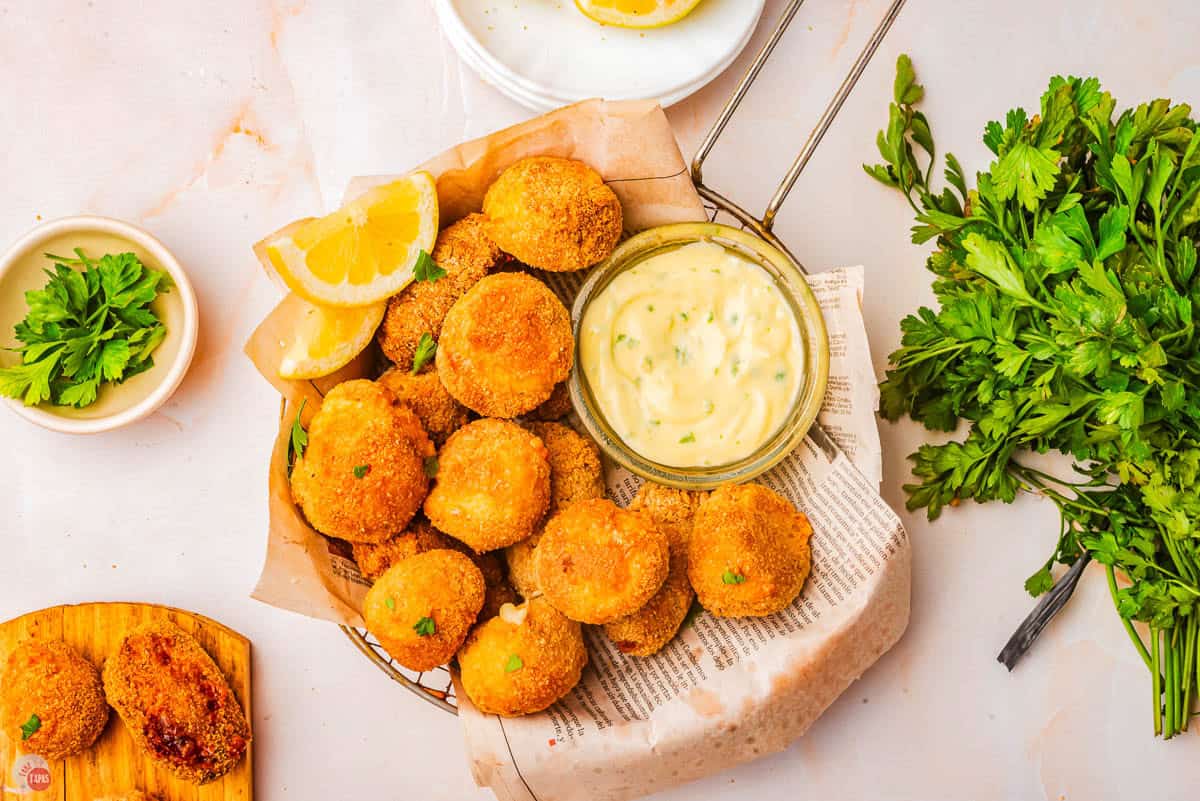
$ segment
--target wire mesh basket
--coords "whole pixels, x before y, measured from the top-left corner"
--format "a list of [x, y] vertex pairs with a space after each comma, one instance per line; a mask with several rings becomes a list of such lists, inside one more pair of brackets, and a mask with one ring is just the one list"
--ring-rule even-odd
[[[761, 237], [787, 254], [803, 273], [808, 271], [773, 230], [779, 210], [904, 5], [905, 0], [892, 1], [807, 138], [792, 164], [781, 180], [762, 215], [757, 216], [703, 182], [703, 165], [805, 0], [789, 0], [774, 29], [753, 60], [701, 144], [691, 166], [692, 179], [706, 209], [709, 221], [729, 225]], [[457, 714], [455, 691], [449, 669], [445, 666], [426, 672], [411, 671], [396, 662], [372, 634], [363, 629], [341, 626], [343, 631], [359, 650], [388, 676], [419, 697], [448, 712]], [[819, 447], [832, 452], [836, 447], [819, 425], [815, 424], [808, 435]]]

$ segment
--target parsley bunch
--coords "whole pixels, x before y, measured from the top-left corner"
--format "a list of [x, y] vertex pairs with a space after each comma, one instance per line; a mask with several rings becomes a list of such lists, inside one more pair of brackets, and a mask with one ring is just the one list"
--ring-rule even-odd
[[154, 366], [152, 354], [166, 336], [166, 328], [149, 306], [159, 293], [169, 291], [170, 279], [165, 273], [145, 267], [134, 253], [111, 254], [94, 261], [77, 248], [75, 260], [47, 254], [55, 268], [44, 271], [50, 280], [43, 289], [24, 293], [29, 310], [25, 319], [14, 327], [15, 338], [22, 343], [20, 365], [0, 369], [0, 395], [22, 399], [27, 406], [47, 401], [62, 406], [86, 407], [96, 401], [102, 381], [119, 383]]
[[[930, 520], [960, 500], [1011, 502], [1019, 490], [1035, 492], [1057, 503], [1062, 519], [1056, 549], [1025, 585], [1036, 596], [1053, 587], [1052, 566], [1090, 556], [1105, 565], [1116, 608], [1151, 674], [1155, 733], [1169, 737], [1185, 729], [1200, 688], [1200, 486], [1200, 336], [1200, 276], [1196, 271], [1200, 228], [1200, 132], [1188, 106], [1160, 99], [1116, 113], [1116, 101], [1093, 79], [1053, 77], [1034, 116], [1019, 108], [986, 125], [983, 139], [996, 158], [969, 190], [957, 160], [946, 155], [945, 188], [936, 193], [931, 184], [935, 148], [926, 118], [913, 107], [924, 96], [907, 56], [900, 56], [887, 129], [877, 137], [884, 163], [864, 168], [874, 178], [903, 192], [916, 212], [913, 242], [937, 241], [927, 263], [939, 309], [922, 308], [901, 322], [902, 340], [881, 387], [882, 413], [891, 421], [907, 415], [936, 431], [955, 431], [965, 422], [965, 439], [923, 446], [912, 457], [917, 482], [906, 486], [908, 509], [926, 508]], [[1068, 481], [1025, 466], [1018, 457], [1027, 451], [1059, 451], [1074, 458], [1077, 476]], [[1132, 621], [1147, 623], [1149, 638], [1140, 636]], [[1132, 583], [1118, 589], [1117, 569]]]

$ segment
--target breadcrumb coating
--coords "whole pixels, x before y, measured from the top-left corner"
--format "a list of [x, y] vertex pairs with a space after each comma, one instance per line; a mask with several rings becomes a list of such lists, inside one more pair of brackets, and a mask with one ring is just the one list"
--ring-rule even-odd
[[738, 486], [724, 486], [712, 492], [699, 506], [689, 548], [689, 578], [699, 600], [706, 610], [715, 615], [732, 617], [769, 615], [786, 608], [800, 592], [811, 570], [810, 539], [813, 531], [807, 518], [786, 499], [763, 485], [747, 484]]
[[483, 575], [470, 558], [456, 550], [437, 549], [414, 555], [389, 568], [370, 589], [364, 603], [364, 618], [368, 629], [400, 664], [414, 671], [432, 670], [450, 660], [466, 638], [484, 603], [486, 589]]
[[569, 314], [563, 304], [545, 284], [524, 273], [498, 273], [481, 280], [453, 306], [444, 321], [436, 357], [437, 371], [449, 393], [465, 406], [484, 416], [512, 418], [533, 410], [549, 398], [556, 385], [567, 378], [573, 363], [574, 341]]
[[[103, 731], [109, 715], [99, 671], [73, 647], [62, 641], [27, 640], [18, 645], [9, 656], [0, 680], [0, 725], [11, 743], [16, 744], [21, 751], [38, 755], [52, 761], [81, 753], [91, 746]], [[36, 714], [39, 725], [30, 737], [25, 738], [22, 729]]]
[[379, 384], [366, 380], [350, 380], [337, 385], [328, 394], [309, 425], [307, 449], [296, 460], [291, 479], [292, 496], [316, 531], [352, 542], [380, 543], [404, 529], [420, 508], [429, 487], [424, 461], [435, 454], [435, 449], [416, 414]]
[[251, 740], [250, 724], [220, 669], [194, 638], [170, 623], [156, 622], [138, 627], [126, 636], [115, 654], [106, 661], [103, 677], [108, 701], [121, 717], [134, 741], [151, 759], [186, 781], [203, 784], [221, 777], [242, 761]]
[[511, 614], [494, 617], [475, 628], [458, 655], [462, 686], [472, 703], [483, 713], [510, 717], [533, 713], [543, 710], [565, 695], [578, 683], [588, 659], [580, 625], [566, 618], [541, 597], [509, 610]]
[[546, 447], [538, 437], [509, 421], [486, 418], [468, 424], [453, 434], [439, 452], [437, 480], [425, 503], [425, 514], [435, 527], [481, 553], [504, 547], [527, 538], [543, 518], [550, 500], [550, 466]]
[[608, 500], [596, 499], [573, 502], [548, 521], [535, 551], [537, 585], [552, 605], [571, 619], [590, 624], [603, 624], [638, 611], [659, 590], [668, 575], [669, 553], [667, 538], [648, 517], [621, 509]]
[[606, 492], [598, 446], [586, 436], [565, 425], [552, 422], [529, 422], [525, 427], [541, 439], [546, 447], [551, 469], [551, 491], [548, 515], [554, 514], [569, 504], [579, 500], [602, 498]]
[[432, 260], [448, 274], [435, 281], [413, 281], [389, 300], [387, 310], [376, 337], [385, 355], [401, 369], [407, 371], [411, 369], [416, 349], [423, 334], [429, 333], [434, 340], [438, 340], [444, 317], [454, 303], [504, 258], [499, 249], [486, 233], [482, 214], [471, 214], [442, 230], [431, 254]]
[[554, 157], [533, 157], [518, 161], [504, 170], [486, 193], [483, 206], [488, 233], [501, 249], [527, 265], [547, 271], [560, 272], [584, 269], [607, 258], [619, 240], [624, 226], [620, 201], [595, 170], [580, 161]]
[[470, 411], [457, 402], [443, 386], [435, 369], [429, 369], [417, 375], [412, 375], [409, 371], [391, 367], [376, 381], [389, 390], [398, 401], [410, 407], [420, 421], [434, 444], [440, 446], [456, 430], [470, 421]]

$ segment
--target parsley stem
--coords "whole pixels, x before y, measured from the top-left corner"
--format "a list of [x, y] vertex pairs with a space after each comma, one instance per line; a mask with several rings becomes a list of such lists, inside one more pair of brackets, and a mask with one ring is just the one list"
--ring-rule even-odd
[[1130, 620], [1119, 612], [1118, 591], [1115, 576], [1115, 571], [1113, 565], [1106, 565], [1108, 584], [1114, 605], [1118, 610], [1118, 614], [1127, 633], [1147, 668], [1153, 671], [1152, 660], [1142, 639], [1132, 624]]
[[1159, 668], [1159, 630], [1151, 625], [1150, 630], [1152, 687], [1154, 730], [1155, 736], [1160, 736], [1162, 732], [1162, 712], [1161, 699], [1162, 695], [1161, 678]]

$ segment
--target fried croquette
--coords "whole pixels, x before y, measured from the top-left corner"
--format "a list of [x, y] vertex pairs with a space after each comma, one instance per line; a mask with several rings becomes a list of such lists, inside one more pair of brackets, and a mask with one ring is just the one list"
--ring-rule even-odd
[[589, 438], [562, 424], [551, 422], [529, 422], [526, 427], [543, 441], [546, 448], [551, 469], [551, 492], [548, 514], [552, 515], [569, 504], [579, 500], [601, 498], [606, 495], [599, 449]]
[[694, 599], [694, 593], [689, 582], [687, 553], [696, 511], [706, 493], [675, 489], [647, 481], [642, 485], [628, 510], [650, 517], [668, 538], [670, 561], [668, 576], [663, 585], [647, 604], [632, 614], [607, 624], [604, 631], [622, 652], [637, 656], [648, 656], [660, 650], [673, 638], [686, 617]]
[[425, 462], [436, 453], [433, 445], [415, 413], [404, 404], [397, 404], [390, 391], [369, 380], [350, 380], [333, 387], [309, 425], [307, 449], [297, 456], [291, 479], [292, 496], [316, 531], [352, 542], [379, 543], [405, 528], [420, 508], [429, 488]]
[[545, 709], [568, 692], [578, 683], [588, 659], [580, 625], [555, 610], [545, 599], [535, 598], [520, 606], [505, 606], [499, 615], [476, 627], [458, 654], [462, 686], [472, 703], [483, 713], [510, 717], [534, 713]]
[[617, 197], [594, 169], [579, 161], [555, 157], [531, 157], [517, 162], [505, 169], [488, 190], [483, 203], [487, 232], [503, 251], [534, 268], [556, 272], [580, 270], [602, 261], [613, 251], [623, 231], [622, 208]]
[[608, 500], [594, 499], [572, 503], [548, 521], [535, 550], [537, 585], [551, 603], [568, 617], [583, 623], [604, 624], [633, 613], [646, 604], [662, 585], [668, 575], [669, 551], [667, 538], [649, 517], [621, 509]]
[[529, 598], [539, 592], [536, 570], [536, 549], [541, 537], [540, 529], [527, 539], [504, 548], [504, 555], [507, 566], [510, 583], [521, 597]]
[[456, 430], [469, 422], [471, 413], [448, 393], [434, 369], [415, 375], [406, 370], [391, 368], [376, 380], [391, 392], [397, 400], [409, 406], [420, 421], [434, 444], [440, 446]]
[[379, 544], [352, 543], [354, 558], [362, 575], [370, 580], [377, 580], [391, 567], [409, 557], [432, 550], [446, 549], [459, 551], [472, 560], [479, 569], [485, 581], [486, 591], [483, 608], [478, 617], [482, 621], [495, 615], [503, 604], [516, 602], [518, 597], [507, 577], [503, 561], [497, 553], [477, 553], [459, 541], [438, 531], [427, 520], [422, 519], [413, 521], [407, 530], [387, 541]]
[[567, 378], [573, 363], [574, 341], [568, 312], [559, 299], [541, 282], [525, 273], [498, 273], [484, 278], [462, 297], [446, 315], [436, 356], [437, 371], [448, 392], [463, 405], [484, 416], [510, 418], [531, 411], [549, 398], [556, 385]]
[[53, 761], [81, 753], [92, 745], [104, 729], [109, 715], [99, 671], [73, 647], [61, 641], [28, 640], [20, 644], [9, 656], [0, 680], [0, 725], [10, 741], [24, 751]]
[[382, 543], [352, 543], [353, 557], [359, 568], [361, 574], [366, 578], [376, 580], [391, 567], [408, 558], [427, 551], [439, 549], [460, 549], [464, 547], [461, 543], [437, 530], [426, 520], [418, 519], [412, 522], [406, 530]]
[[565, 381], [556, 385], [552, 391], [550, 397], [528, 414], [530, 419], [542, 421], [557, 421], [568, 415], [573, 409], [568, 385]]
[[389, 300], [387, 310], [377, 335], [378, 342], [385, 355], [403, 371], [411, 370], [417, 347], [423, 335], [428, 334], [436, 341], [447, 313], [456, 301], [491, 270], [503, 257], [499, 249], [486, 233], [482, 214], [472, 214], [441, 230], [430, 258], [447, 274], [436, 280], [414, 280]]
[[389, 568], [372, 587], [366, 596], [363, 613], [367, 628], [400, 664], [414, 671], [430, 670], [448, 662], [462, 644], [484, 604], [486, 587], [482, 573], [468, 557], [456, 550], [437, 549], [414, 555]]
[[115, 654], [106, 661], [103, 676], [108, 701], [119, 714], [136, 744], [152, 759], [183, 780], [203, 784], [221, 777], [238, 764], [247, 751], [251, 738], [250, 724], [220, 669], [194, 638], [168, 622], [154, 622], [139, 627], [126, 636]]
[[425, 502], [425, 514], [435, 527], [481, 553], [504, 547], [527, 538], [544, 516], [550, 500], [550, 466], [546, 447], [538, 437], [513, 422], [486, 418], [468, 424], [453, 434], [439, 453], [436, 483]]
[[706, 610], [718, 616], [732, 617], [769, 615], [787, 607], [798, 596], [811, 568], [810, 539], [812, 532], [808, 519], [787, 500], [766, 487], [758, 484], [720, 487], [701, 503], [697, 511], [689, 551], [689, 578], [699, 600]]

